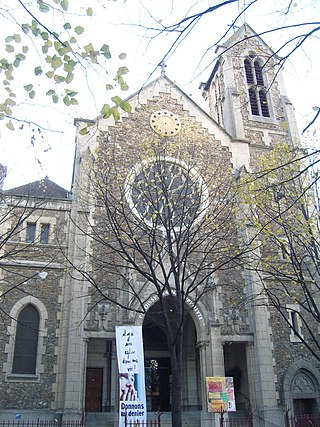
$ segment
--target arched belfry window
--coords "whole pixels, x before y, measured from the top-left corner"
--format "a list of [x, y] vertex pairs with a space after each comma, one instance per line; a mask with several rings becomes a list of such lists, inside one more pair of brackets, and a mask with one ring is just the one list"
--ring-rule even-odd
[[270, 114], [267, 97], [267, 92], [261, 62], [253, 53], [249, 57], [244, 60], [244, 66], [248, 90], [249, 100], [251, 110], [251, 114], [255, 116], [270, 117]]
[[33, 304], [29, 304], [20, 311], [17, 320], [17, 324], [15, 338], [14, 352], [12, 370], [12, 374], [35, 374], [36, 372], [37, 350], [38, 346], [39, 326], [40, 316], [38, 311]]

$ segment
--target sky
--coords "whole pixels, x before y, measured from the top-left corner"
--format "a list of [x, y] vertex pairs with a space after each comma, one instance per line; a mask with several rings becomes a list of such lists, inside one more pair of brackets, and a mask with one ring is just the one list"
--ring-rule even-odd
[[[130, 89], [120, 94], [125, 98], [160, 75], [161, 70], [158, 65], [174, 41], [177, 33], [165, 33], [158, 35], [156, 31], [146, 29], [171, 24], [184, 17], [220, 3], [220, 0], [90, 0], [69, 0], [70, 7], [67, 14], [63, 15], [58, 12], [42, 14], [34, 7], [34, 2], [26, 0], [26, 5], [32, 4], [34, 14], [42, 20], [48, 28], [56, 28], [65, 21], [85, 27], [84, 39], [92, 42], [95, 46], [110, 45], [112, 58], [107, 66], [85, 71], [86, 75], [78, 75], [73, 85], [79, 93], [79, 105], [70, 107], [52, 104], [45, 96], [30, 100], [23, 89], [17, 89], [19, 104], [14, 113], [16, 117], [37, 123], [31, 126], [15, 122], [16, 130], [11, 132], [0, 120], [0, 163], [7, 165], [8, 173], [4, 185], [7, 189], [46, 177], [65, 188], [70, 190], [75, 146], [74, 119], [80, 117], [90, 119], [97, 117], [103, 104], [110, 101], [110, 94], [103, 90], [106, 82], [112, 79], [114, 68], [123, 64], [130, 70], [126, 77]], [[180, 42], [166, 59], [166, 75], [205, 110], [206, 106], [198, 85], [209, 78], [215, 59], [215, 45], [224, 33], [230, 30], [224, 41], [233, 34], [231, 24], [241, 8], [254, 0], [240, 0], [235, 4], [226, 6], [202, 18], [186, 37], [181, 37]], [[288, 96], [295, 106], [298, 126], [301, 131], [314, 115], [313, 108], [319, 105], [320, 57], [319, 40], [314, 36], [294, 53], [286, 64], [284, 77]], [[258, 33], [277, 27], [305, 22], [320, 22], [320, 0], [301, 0], [296, 2], [288, 0], [256, 0], [243, 16], [235, 24], [240, 27], [245, 21]], [[5, 0], [0, 0], [0, 48], [4, 54], [5, 37], [18, 31], [17, 24], [28, 21], [18, 2], [13, 0], [8, 7]], [[35, 48], [29, 64], [25, 64], [15, 82], [18, 88], [32, 81], [38, 93], [46, 88], [47, 83], [44, 79], [37, 81], [32, 74], [34, 63], [41, 59]], [[285, 29], [262, 36], [264, 40], [275, 50], [294, 32]], [[317, 145], [318, 124], [309, 132], [308, 142], [313, 145]], [[87, 17], [85, 11], [89, 5], [93, 8], [93, 17]], [[117, 58], [123, 51], [127, 57], [122, 61]], [[290, 2], [292, 7], [289, 14], [284, 13]], [[9, 8], [9, 14], [2, 11]]]

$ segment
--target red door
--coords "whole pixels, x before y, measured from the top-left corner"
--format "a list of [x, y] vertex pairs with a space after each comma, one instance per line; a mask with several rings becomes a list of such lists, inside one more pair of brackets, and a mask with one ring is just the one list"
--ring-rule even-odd
[[101, 412], [102, 402], [102, 382], [103, 368], [87, 368], [86, 384], [86, 388], [85, 411], [88, 412]]

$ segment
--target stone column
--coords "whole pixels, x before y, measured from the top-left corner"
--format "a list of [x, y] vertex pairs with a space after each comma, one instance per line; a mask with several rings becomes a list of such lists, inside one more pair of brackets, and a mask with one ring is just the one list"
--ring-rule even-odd
[[209, 321], [209, 332], [210, 340], [205, 342], [206, 343], [204, 351], [201, 346], [200, 356], [201, 364], [204, 363], [205, 369], [201, 369], [201, 373], [203, 384], [202, 392], [203, 404], [203, 410], [201, 416], [201, 427], [218, 427], [220, 424], [220, 414], [208, 412], [207, 402], [206, 377], [215, 376], [225, 376], [224, 367], [223, 347], [222, 343], [219, 323], [215, 321]]
[[258, 305], [255, 300], [249, 308], [249, 322], [250, 328], [254, 335], [254, 340], [253, 344], [247, 347], [247, 356], [250, 396], [252, 407], [259, 415], [260, 421], [256, 421], [255, 425], [267, 426], [268, 425], [282, 425], [282, 410], [277, 406], [276, 376], [274, 368], [275, 364], [273, 356], [273, 344], [271, 338], [272, 331], [269, 322], [269, 314], [267, 306], [263, 304], [263, 284], [259, 275], [251, 271], [245, 274], [248, 295], [252, 298], [255, 295], [260, 295]]

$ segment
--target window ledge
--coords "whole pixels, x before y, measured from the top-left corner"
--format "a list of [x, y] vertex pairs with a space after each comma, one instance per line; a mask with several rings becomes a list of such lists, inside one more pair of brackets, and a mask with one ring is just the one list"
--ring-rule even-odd
[[6, 375], [6, 381], [15, 382], [39, 382], [39, 375], [35, 374], [17, 374], [11, 373]]
[[258, 116], [250, 114], [249, 115], [249, 120], [261, 123], [266, 123], [273, 124], [275, 125], [280, 123], [276, 120], [277, 119], [270, 117]]
[[290, 342], [293, 343], [302, 343], [302, 341], [299, 337], [295, 336], [292, 336], [291, 334], [290, 338]]

